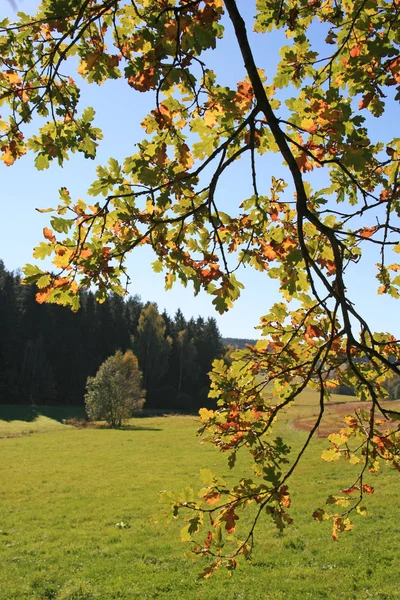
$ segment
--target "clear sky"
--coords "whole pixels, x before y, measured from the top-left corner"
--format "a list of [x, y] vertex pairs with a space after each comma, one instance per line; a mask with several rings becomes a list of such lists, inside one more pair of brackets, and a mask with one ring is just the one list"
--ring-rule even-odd
[[[86, 160], [81, 156], [74, 156], [61, 168], [54, 164], [46, 171], [38, 171], [34, 168], [32, 155], [28, 154], [9, 168], [0, 162], [1, 199], [2, 209], [0, 224], [0, 257], [8, 269], [14, 270], [32, 261], [32, 249], [42, 238], [42, 228], [48, 224], [49, 215], [36, 212], [35, 207], [45, 208], [58, 205], [58, 188], [66, 186], [73, 197], [85, 197], [86, 190], [95, 177], [95, 165], [106, 163], [110, 156], [120, 159], [135, 152], [134, 144], [145, 137], [139, 123], [154, 104], [151, 96], [135, 92], [122, 80], [109, 82], [99, 87], [95, 85], [83, 85], [81, 107], [92, 105], [96, 111], [96, 124], [103, 129], [104, 139], [100, 144], [96, 161]], [[216, 317], [221, 333], [231, 337], [258, 337], [258, 332], [254, 330], [260, 316], [266, 313], [273, 302], [280, 299], [275, 281], [249, 267], [238, 274], [238, 279], [247, 286], [233, 309], [223, 316], [217, 315], [211, 303], [213, 298], [202, 292], [195, 298], [190, 287], [186, 289], [177, 284], [172, 291], [164, 292], [164, 277], [154, 273], [150, 265], [155, 258], [150, 249], [135, 250], [128, 260], [128, 271], [132, 281], [128, 293], [140, 295], [143, 301], [156, 301], [161, 311], [165, 308], [172, 316], [179, 307], [187, 317], [200, 315]], [[390, 331], [400, 337], [399, 303], [389, 297], [377, 297], [373, 268], [379, 257], [369, 256], [352, 270], [346, 284], [357, 307], [375, 330]], [[235, 86], [236, 82], [244, 78], [244, 70], [241, 58], [230, 34], [231, 29], [227, 23], [227, 38], [221, 42], [218, 51], [209, 55], [215, 70], [224, 84]], [[238, 206], [250, 193], [247, 164], [243, 162], [231, 170], [220, 192], [220, 200], [227, 209]], [[282, 38], [277, 34], [270, 39], [266, 48], [264, 36], [251, 34], [258, 66], [265, 69], [271, 81]], [[270, 177], [282, 175], [281, 160], [269, 156], [259, 164], [260, 182], [265, 181], [266, 189], [270, 188]], [[393, 137], [394, 112], [390, 111], [387, 118], [373, 123], [373, 133], [383, 139]], [[35, 0], [15, 0], [19, 9], [31, 14], [39, 3]], [[254, 0], [240, 0], [239, 4], [250, 22], [254, 11]], [[0, 17], [15, 15], [10, 2], [2, 0], [0, 7]]]

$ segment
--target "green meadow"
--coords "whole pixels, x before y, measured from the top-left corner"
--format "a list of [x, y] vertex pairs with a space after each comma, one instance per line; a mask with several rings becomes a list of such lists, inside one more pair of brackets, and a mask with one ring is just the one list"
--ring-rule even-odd
[[[230, 481], [249, 472], [250, 462], [244, 457], [233, 471], [229, 471], [225, 456], [210, 446], [202, 445], [196, 435], [199, 420], [192, 416], [159, 416], [134, 419], [122, 430], [99, 428], [78, 428], [63, 424], [63, 419], [76, 413], [76, 409], [36, 409], [0, 407], [0, 577], [0, 599], [109, 600], [113, 599], [296, 600], [300, 599], [393, 600], [400, 598], [399, 542], [400, 538], [399, 474], [386, 468], [369, 478], [376, 492], [367, 498], [368, 517], [356, 517], [354, 529], [332, 542], [329, 523], [319, 524], [310, 517], [314, 509], [323, 506], [327, 497], [352, 483], [356, 468], [324, 463], [319, 457], [328, 444], [321, 436], [312, 443], [290, 484], [294, 525], [280, 534], [266, 517], [259, 525], [252, 564], [242, 562], [232, 577], [222, 571], [207, 581], [196, 579], [206, 564], [199, 559], [196, 563], [183, 555], [190, 547], [180, 542], [179, 533], [184, 524], [180, 520], [169, 523], [162, 516], [163, 506], [157, 502], [160, 490], [180, 490], [186, 486], [201, 487], [198, 475], [201, 468], [214, 470]], [[297, 408], [288, 411], [279, 431], [295, 450], [304, 441], [312, 415], [316, 413], [316, 396], [310, 392], [304, 394]], [[337, 427], [346, 412], [349, 398], [337, 396], [327, 412], [327, 427]], [[249, 523], [249, 516], [242, 514], [238, 523], [239, 529]], [[127, 526], [121, 528], [115, 525], [122, 522]]]

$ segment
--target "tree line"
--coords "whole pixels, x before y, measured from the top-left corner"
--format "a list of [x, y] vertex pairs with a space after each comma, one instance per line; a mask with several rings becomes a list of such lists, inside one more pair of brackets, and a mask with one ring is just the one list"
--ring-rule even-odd
[[137, 295], [126, 300], [113, 294], [102, 304], [97, 303], [91, 291], [81, 294], [81, 309], [75, 313], [67, 308], [56, 305], [38, 304], [35, 298], [36, 290], [32, 285], [21, 285], [19, 273], [9, 272], [0, 260], [0, 403], [69, 404], [82, 404], [87, 378], [94, 375], [104, 360], [118, 350], [124, 351], [131, 349], [137, 357], [143, 376], [143, 386], [147, 391], [146, 407], [182, 411], [196, 411], [203, 406], [208, 406], [209, 373], [213, 359], [223, 356], [225, 349], [215, 319], [198, 317], [186, 320], [180, 309], [172, 318], [166, 312], [160, 313], [155, 303], [143, 303]]

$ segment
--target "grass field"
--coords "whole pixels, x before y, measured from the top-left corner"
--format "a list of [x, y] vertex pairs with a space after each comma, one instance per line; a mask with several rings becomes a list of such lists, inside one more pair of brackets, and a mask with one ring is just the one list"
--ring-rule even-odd
[[[129, 428], [119, 431], [107, 429], [78, 429], [62, 424], [61, 415], [47, 412], [45, 417], [37, 408], [35, 416], [15, 419], [7, 412], [0, 422], [0, 496], [1, 500], [0, 535], [0, 600], [45, 599], [69, 600], [154, 599], [200, 599], [289, 600], [325, 598], [331, 600], [400, 599], [399, 539], [400, 535], [399, 479], [395, 472], [384, 469], [370, 478], [377, 491], [368, 500], [369, 518], [357, 518], [355, 529], [344, 535], [335, 543], [331, 541], [329, 525], [316, 523], [311, 517], [312, 510], [323, 505], [326, 498], [351, 482], [351, 475], [339, 477], [340, 465], [328, 465], [318, 458], [328, 443], [318, 438], [311, 447], [291, 484], [294, 525], [281, 536], [267, 519], [259, 526], [252, 565], [242, 563], [231, 579], [224, 571], [207, 581], [198, 581], [196, 577], [204, 565], [201, 561], [194, 564], [183, 556], [186, 546], [179, 541], [180, 521], [169, 525], [159, 518], [158, 491], [165, 489], [179, 490], [188, 485], [199, 487], [198, 473], [201, 468], [211, 468], [229, 480], [235, 477], [235, 471], [229, 473], [225, 458], [211, 447], [201, 446], [195, 432], [198, 425], [194, 417], [173, 416], [134, 419]], [[315, 394], [306, 393], [296, 411], [289, 411], [281, 432], [295, 448], [305, 437], [309, 418], [315, 411]], [[344, 411], [333, 406], [327, 417], [331, 426]], [[247, 465], [243, 460], [237, 470], [244, 476]], [[115, 525], [122, 521], [131, 527], [119, 530]], [[335, 402], [348, 403], [348, 398], [334, 397]], [[246, 518], [241, 516], [239, 523], [245, 526]]]

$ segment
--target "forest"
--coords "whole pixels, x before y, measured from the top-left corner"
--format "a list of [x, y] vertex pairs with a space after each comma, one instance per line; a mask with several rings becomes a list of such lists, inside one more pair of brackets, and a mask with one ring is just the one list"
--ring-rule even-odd
[[57, 305], [37, 303], [35, 286], [20, 284], [21, 274], [8, 271], [0, 260], [0, 402], [10, 404], [20, 403], [41, 404], [82, 404], [87, 377], [94, 375], [103, 361], [117, 350], [132, 349], [138, 358], [143, 375], [143, 385], [147, 392], [146, 408], [190, 412], [196, 411], [203, 406], [213, 406], [207, 398], [209, 389], [208, 373], [214, 359], [223, 356], [226, 350], [214, 318], [186, 320], [180, 309], [172, 318], [166, 312], [160, 313], [155, 303], [143, 303], [138, 296], [124, 298], [113, 294], [103, 303], [97, 303], [91, 291], [81, 293], [81, 309], [76, 312]]

